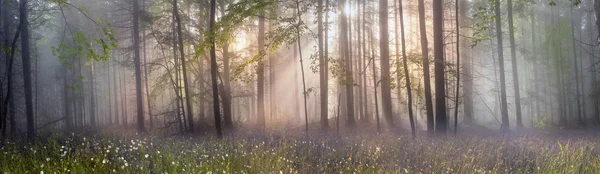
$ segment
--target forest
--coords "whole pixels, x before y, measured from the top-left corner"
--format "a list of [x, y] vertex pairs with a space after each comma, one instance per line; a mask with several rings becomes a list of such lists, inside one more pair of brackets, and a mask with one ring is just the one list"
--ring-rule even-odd
[[600, 0], [0, 0], [0, 173], [522, 173], [600, 173], [600, 85], [600, 19]]

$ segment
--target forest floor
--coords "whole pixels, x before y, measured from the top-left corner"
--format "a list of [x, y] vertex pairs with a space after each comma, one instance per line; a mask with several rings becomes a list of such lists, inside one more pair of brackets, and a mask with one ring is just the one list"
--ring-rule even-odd
[[567, 132], [541, 132], [513, 133], [509, 136], [491, 133], [487, 135], [476, 134], [430, 138], [423, 136], [414, 139], [407, 135], [356, 133], [338, 135], [334, 133], [306, 136], [302, 133], [285, 135], [279, 134], [259, 136], [248, 133], [244, 135], [230, 135], [220, 141], [212, 136], [190, 137], [177, 136], [171, 137], [152, 135], [116, 134], [105, 131], [101, 132], [62, 135], [56, 134], [50, 135], [33, 143], [7, 141], [0, 146], [0, 173], [592, 173], [600, 173], [600, 148], [597, 149], [600, 137], [595, 134], [571, 131]]

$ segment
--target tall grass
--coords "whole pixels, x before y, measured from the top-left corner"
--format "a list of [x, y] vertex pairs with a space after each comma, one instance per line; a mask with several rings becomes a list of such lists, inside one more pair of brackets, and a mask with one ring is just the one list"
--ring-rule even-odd
[[35, 143], [5, 142], [0, 148], [0, 170], [4, 173], [230, 173], [600, 173], [600, 152], [596, 147], [599, 138], [589, 137], [564, 139], [558, 140], [550, 136], [539, 138], [528, 136], [521, 136], [508, 138], [496, 137], [446, 137], [437, 139], [425, 138], [412, 139], [408, 136], [399, 137], [386, 135], [372, 136], [339, 137], [325, 136], [308, 139], [294, 136], [280, 137], [261, 137], [239, 136], [219, 140], [211, 138], [161, 138], [148, 136], [144, 137], [120, 137], [108, 135], [86, 136], [53, 136]]

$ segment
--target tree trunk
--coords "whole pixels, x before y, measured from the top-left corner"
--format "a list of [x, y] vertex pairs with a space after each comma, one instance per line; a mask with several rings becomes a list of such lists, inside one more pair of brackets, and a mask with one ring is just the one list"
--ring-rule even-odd
[[134, 58], [135, 71], [136, 91], [136, 95], [137, 117], [137, 129], [138, 133], [145, 133], [144, 124], [144, 117], [142, 93], [141, 70], [140, 55], [139, 40], [140, 42], [139, 35], [139, 9], [138, 0], [133, 0], [133, 36]]
[[[412, 106], [412, 91], [411, 86], [410, 75], [408, 67], [408, 63], [406, 51], [406, 46], [405, 33], [404, 24], [403, 11], [402, 0], [397, 0], [399, 5], [399, 19], [401, 35], [402, 44], [402, 48], [403, 66], [405, 78], [407, 93], [407, 103], [409, 118], [411, 128], [412, 138], [416, 137], [416, 130]], [[400, 84], [399, 80], [398, 82], [398, 86]], [[401, 104], [399, 101], [399, 105]], [[397, 87], [400, 88], [400, 86]], [[399, 74], [398, 77], [399, 79]]]
[[[229, 50], [228, 52], [229, 47], [229, 43], [225, 43], [222, 47], [223, 61], [223, 75], [222, 79], [223, 87], [224, 87], [222, 96], [223, 108], [223, 115], [225, 127], [227, 129], [232, 129], [233, 127], [232, 110], [231, 104], [232, 100], [230, 84], [230, 63]], [[222, 15], [225, 15], [225, 4], [223, 1], [221, 4], [221, 11]]]
[[184, 48], [182, 32], [182, 26], [180, 16], [178, 10], [177, 0], [173, 0], [173, 13], [174, 13], [177, 25], [177, 34], [178, 38], [179, 52], [181, 60], [183, 79], [184, 92], [185, 97], [186, 107], [185, 109], [187, 112], [188, 131], [192, 134], [194, 132], [193, 119], [193, 117], [192, 96], [190, 95], [189, 84], [187, 76], [186, 62]]
[[[471, 69], [472, 67], [472, 63], [471, 50], [470, 46], [469, 41], [466, 37], [462, 37], [462, 41], [459, 45], [461, 51], [460, 56], [463, 61], [463, 72], [462, 76], [463, 82], [463, 91], [464, 95], [463, 100], [463, 124], [472, 124], [475, 119], [473, 116], [473, 77]], [[461, 0], [459, 5], [461, 10], [459, 12], [459, 22], [463, 25], [467, 24], [467, 19], [469, 19], [467, 12], [469, 8], [469, 1]], [[470, 36], [469, 33], [463, 30], [462, 33], [466, 36]]]
[[382, 106], [383, 114], [391, 130], [394, 124], [393, 121], [393, 115], [391, 101], [390, 78], [391, 78], [390, 74], [389, 51], [389, 44], [388, 21], [388, 0], [380, 0], [379, 3], [380, 10], [379, 8], [380, 40], [380, 53], [381, 87], [381, 94]]
[[96, 100], [95, 95], [94, 68], [94, 63], [92, 62], [91, 61], [89, 74], [90, 78], [89, 84], [90, 94], [90, 122], [92, 127], [95, 127], [96, 125]]
[[[577, 54], [576, 50], [577, 48], [576, 44], [575, 31], [575, 26], [574, 21], [575, 19], [573, 15], [573, 8], [571, 5], [570, 13], [571, 17], [571, 21], [572, 39], [573, 52], [574, 60], [575, 80], [576, 88], [576, 95], [575, 97], [577, 105], [576, 107], [577, 111], [578, 120], [580, 125], [584, 125], [584, 121], [582, 115], [581, 104], [581, 100], [580, 95], [581, 97], [579, 78], [579, 71]], [[581, 27], [578, 28], [581, 30]]]
[[377, 129], [378, 133], [381, 133], [381, 128], [379, 114], [378, 97], [377, 86], [378, 86], [376, 66], [375, 62], [374, 45], [374, 37], [372, 29], [370, 31], [370, 39], [371, 61], [373, 62], [372, 66], [373, 84], [374, 93], [375, 113], [377, 125]]
[[510, 46], [512, 62], [513, 80], [514, 91], [515, 99], [515, 104], [517, 123], [517, 128], [522, 128], [523, 126], [522, 121], [521, 104], [518, 72], [517, 61], [515, 43], [514, 30], [513, 17], [512, 4], [512, 0], [508, 0], [508, 18]]
[[258, 20], [258, 42], [259, 58], [257, 70], [257, 113], [258, 125], [264, 130], [266, 125], [265, 123], [265, 119], [264, 88], [264, 79], [265, 81], [264, 72], [264, 57], [266, 54], [264, 47], [265, 43], [265, 36], [264, 11], [261, 11]]
[[496, 26], [496, 34], [498, 45], [497, 43], [498, 51], [499, 68], [500, 82], [500, 93], [501, 105], [502, 125], [501, 130], [504, 132], [508, 132], [510, 128], [509, 127], [509, 123], [506, 94], [505, 76], [505, 72], [503, 55], [502, 32], [501, 24], [502, 22], [501, 17], [500, 4], [499, 0], [496, 0], [495, 3]]
[[[214, 37], [210, 37], [211, 47], [210, 51], [211, 61], [211, 78], [213, 97], [213, 106], [215, 125], [217, 133], [217, 138], [222, 138], [221, 119], [220, 115], [220, 111], [218, 89], [217, 79], [218, 69], [216, 58], [215, 41]], [[210, 3], [210, 16], [209, 29], [211, 33], [216, 32], [215, 26], [215, 16], [216, 16], [215, 12], [216, 0], [211, 0]]]
[[323, 4], [323, 0], [318, 0], [318, 8], [317, 6], [318, 14], [317, 18], [318, 32], [318, 48], [319, 64], [320, 86], [320, 118], [321, 126], [324, 130], [329, 128], [328, 119], [328, 92], [327, 69], [326, 62], [328, 61], [323, 48], [324, 44], [323, 39], [324, 30], [323, 29], [323, 13], [324, 9]]
[[[597, 86], [596, 70], [596, 65], [597, 64], [593, 63], [595, 58], [595, 54], [589, 56], [590, 61], [591, 65], [590, 75], [591, 85], [591, 89], [598, 89]], [[599, 125], [600, 123], [600, 108], [598, 107], [600, 102], [599, 101], [598, 94], [591, 96], [593, 101], [593, 116], [596, 120]], [[595, 53], [595, 46], [592, 46], [598, 43], [597, 39], [594, 36], [594, 32], [597, 27], [596, 28], [592, 27], [589, 27], [589, 37], [590, 47], [589, 45], [590, 52]], [[588, 22], [586, 26], [592, 26], [592, 20], [594, 20], [594, 16], [595, 14], [590, 10], [588, 13], [586, 21]], [[594, 4], [593, 0], [590, 0], [590, 3]]]
[[[152, 112], [151, 95], [149, 91], [150, 86], [148, 84], [148, 68], [147, 59], [146, 40], [146, 32], [145, 27], [142, 27], [142, 44], [144, 56], [143, 55], [144, 73], [144, 78], [145, 86], [146, 98], [147, 110], [150, 123], [150, 128], [148, 129], [152, 129], [154, 126], [154, 121]], [[142, 6], [143, 10], [146, 10], [146, 0], [143, 0]]]
[[20, 1], [20, 13], [19, 20], [20, 18], [21, 38], [21, 50], [24, 81], [25, 99], [26, 109], [27, 131], [27, 136], [29, 140], [33, 140], [36, 135], [34, 124], [33, 105], [31, 79], [30, 46], [30, 37], [29, 33], [27, 0], [22, 0], [24, 1]]
[[363, 71], [362, 77], [358, 77], [364, 79], [362, 80], [363, 84], [364, 88], [363, 87], [364, 99], [363, 106], [362, 106], [364, 109], [365, 115], [363, 115], [365, 122], [369, 122], [372, 117], [371, 113], [368, 111], [368, 107], [369, 103], [368, 100], [369, 96], [367, 90], [368, 84], [366, 75], [367, 73], [367, 63], [369, 59], [368, 60], [366, 33], [366, 9], [367, 5], [366, 4], [366, 0], [363, 0], [363, 11], [362, 16], [363, 14], [362, 30], [363, 34], [362, 35], [363, 45], [362, 49], [364, 54], [363, 53], [361, 62], [362, 60], [363, 67], [362, 71]]
[[[346, 102], [347, 124], [352, 127], [355, 123], [354, 116], [354, 105], [353, 92], [352, 65], [352, 61], [350, 55], [349, 41], [348, 34], [348, 24], [346, 15], [343, 13], [341, 13], [340, 22], [341, 31], [340, 35], [342, 51], [344, 63], [344, 83], [346, 95]], [[341, 5], [341, 9], [345, 8], [347, 1], [343, 1]]]
[[421, 42], [421, 47], [423, 62], [424, 82], [425, 96], [425, 100], [427, 116], [427, 127], [428, 135], [433, 135], [434, 131], [434, 115], [431, 92], [430, 77], [429, 67], [430, 69], [429, 60], [429, 54], [427, 36], [425, 18], [425, 9], [424, 0], [418, 0], [419, 25], [420, 30]]
[[436, 126], [435, 130], [437, 134], [441, 135], [445, 135], [447, 127], [446, 104], [446, 96], [444, 72], [445, 66], [444, 56], [443, 29], [443, 13], [442, 0], [433, 0], [433, 23], [434, 45], [434, 53], [435, 61], [434, 65], [435, 81], [436, 108]]

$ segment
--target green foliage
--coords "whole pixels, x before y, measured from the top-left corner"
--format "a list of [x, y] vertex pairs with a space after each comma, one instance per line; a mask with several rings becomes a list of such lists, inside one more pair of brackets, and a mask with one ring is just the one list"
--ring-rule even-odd
[[[581, 0], [569, 0], [572, 4], [574, 6], [579, 6], [581, 4]], [[552, 6], [556, 6], [557, 5], [555, 1], [553, 0], [549, 0], [548, 5]]]
[[491, 26], [493, 26], [493, 23], [496, 19], [494, 11], [494, 6], [489, 3], [490, 4], [484, 3], [475, 8], [475, 11], [472, 17], [472, 20], [470, 21], [473, 26], [473, 37], [471, 45], [471, 47], [474, 47], [483, 42], [491, 39], [491, 36], [488, 34]]
[[[102, 18], [98, 18], [97, 21], [90, 20], [100, 28], [102, 35], [97, 38], [89, 38], [82, 32], [76, 31], [71, 33], [69, 41], [62, 41], [58, 47], [52, 45], [52, 54], [60, 59], [64, 63], [69, 65], [69, 69], [72, 65], [71, 60], [81, 57], [85, 57], [89, 61], [105, 61], [108, 59], [110, 51], [118, 47], [114, 31], [109, 23], [105, 23]], [[71, 5], [65, 0], [51, 0], [63, 9], [71, 10]], [[85, 14], [89, 13], [87, 8], [79, 6], [77, 10]], [[101, 52], [96, 51], [98, 48]], [[94, 43], [99, 46], [94, 46]]]
[[535, 124], [535, 128], [542, 129], [547, 129], [551, 127], [551, 121], [547, 115], [542, 116], [542, 119], [539, 120], [538, 123]]

